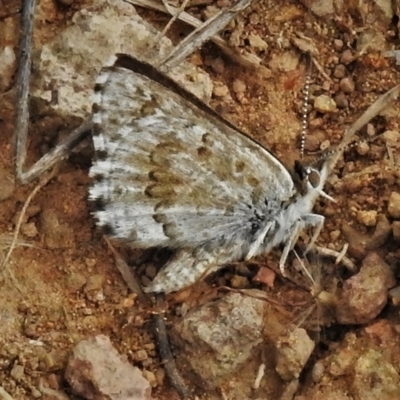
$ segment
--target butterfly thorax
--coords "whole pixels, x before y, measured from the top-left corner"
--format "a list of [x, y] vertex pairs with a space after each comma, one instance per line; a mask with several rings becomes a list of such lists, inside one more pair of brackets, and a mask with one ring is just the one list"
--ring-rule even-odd
[[[251, 251], [251, 256], [267, 252], [279, 244], [291, 242], [291, 238], [295, 237], [297, 232], [302, 231], [307, 225], [313, 225], [309, 222], [315, 218], [312, 210], [317, 199], [320, 195], [328, 197], [323, 191], [323, 187], [326, 181], [328, 174], [328, 163], [325, 162], [318, 165], [309, 166], [298, 163], [295, 165], [297, 175], [296, 184], [296, 190], [293, 196], [279, 207], [274, 206], [266, 207], [263, 223], [253, 236], [264, 235], [262, 242], [257, 250]], [[270, 210], [275, 210], [274, 214]], [[269, 223], [269, 229], [266, 228]]]

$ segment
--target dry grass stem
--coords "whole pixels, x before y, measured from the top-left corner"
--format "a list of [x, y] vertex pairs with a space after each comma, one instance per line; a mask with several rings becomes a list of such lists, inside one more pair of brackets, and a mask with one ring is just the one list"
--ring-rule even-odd
[[162, 0], [162, 2], [164, 6], [168, 12], [172, 17], [168, 23], [165, 27], [158, 35], [155, 40], [157, 44], [161, 38], [161, 37], [166, 36], [165, 35], [172, 25], [180, 16], [184, 11], [189, 1], [190, 0], [184, 0], [182, 4], [179, 9], [175, 9], [174, 7], [170, 6], [167, 0]]
[[3, 261], [0, 266], [0, 273], [7, 270], [11, 278], [19, 291], [23, 293], [19, 286], [15, 277], [12, 271], [8, 266], [9, 261], [14, 250], [18, 243], [18, 237], [22, 223], [28, 207], [35, 196], [39, 191], [42, 188], [54, 177], [56, 171], [54, 169], [52, 172], [42, 178], [30, 194], [26, 200], [24, 204], [19, 217], [16, 225], [11, 243], [7, 253]]
[[[220, 48], [224, 53], [238, 64], [250, 69], [254, 69], [263, 68], [260, 66], [261, 60], [257, 56], [246, 52], [240, 53], [234, 49], [223, 39], [218, 35], [216, 34], [209, 38], [212, 42]], [[168, 13], [167, 9], [162, 4], [155, 0], [124, 0], [133, 5], [134, 5], [146, 8], [165, 13]], [[180, 20], [195, 28], [199, 28], [203, 22], [186, 12], [182, 12], [178, 18]], [[174, 9], [175, 14], [178, 9], [169, 5], [169, 9]]]
[[107, 237], [103, 237], [109, 248], [113, 254], [116, 264], [117, 268], [119, 271], [126, 284], [131, 291], [137, 295], [140, 300], [145, 302], [148, 301], [146, 296], [142, 290], [140, 285], [134, 272], [125, 262], [121, 257], [118, 252], [111, 243]]

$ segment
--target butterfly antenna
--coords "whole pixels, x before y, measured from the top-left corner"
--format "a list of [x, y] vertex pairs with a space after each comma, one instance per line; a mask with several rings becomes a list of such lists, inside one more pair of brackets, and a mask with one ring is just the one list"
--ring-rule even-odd
[[311, 70], [312, 64], [310, 59], [307, 68], [307, 73], [304, 87], [303, 88], [303, 96], [302, 119], [301, 142], [300, 146], [301, 156], [302, 159], [304, 157], [305, 145], [305, 141], [308, 129], [308, 117], [309, 95], [309, 91], [311, 79]]

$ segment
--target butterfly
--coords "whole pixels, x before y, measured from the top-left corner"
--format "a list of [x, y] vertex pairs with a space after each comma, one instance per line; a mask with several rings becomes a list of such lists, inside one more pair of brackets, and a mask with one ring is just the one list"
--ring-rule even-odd
[[280, 244], [284, 245], [279, 265], [282, 272], [289, 253], [305, 228], [314, 227], [313, 243], [323, 227], [324, 217], [311, 211], [319, 195], [328, 196], [322, 191], [329, 173], [329, 157], [307, 167], [297, 162], [295, 176], [291, 175], [284, 165], [264, 147], [221, 117], [205, 104], [151, 65], [124, 54], [117, 54], [110, 65], [102, 68], [95, 87], [93, 111], [93, 136], [95, 159], [90, 170], [93, 182], [88, 194], [96, 207], [94, 214], [98, 224], [110, 236], [136, 248], [167, 248], [173, 250], [173, 256], [145, 290], [149, 292], [173, 292], [189, 286], [202, 277], [228, 263], [248, 259], [267, 252]]

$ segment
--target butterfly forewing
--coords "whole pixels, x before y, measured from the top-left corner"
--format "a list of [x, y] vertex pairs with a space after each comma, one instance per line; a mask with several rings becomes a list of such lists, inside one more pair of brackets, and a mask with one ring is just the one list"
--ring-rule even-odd
[[[267, 216], [270, 208], [267, 203], [276, 202], [280, 204], [293, 196], [294, 186], [290, 174], [277, 159], [257, 143], [219, 118], [205, 106], [191, 100], [191, 95], [181, 96], [185, 91], [172, 89], [168, 84], [175, 85], [149, 66], [131, 58], [127, 69], [116, 65], [104, 68], [99, 76], [94, 109], [94, 142], [97, 156], [90, 173], [96, 178], [89, 195], [100, 207], [96, 214], [100, 225], [107, 226], [113, 236], [132, 241], [138, 246], [196, 247], [234, 231], [249, 235], [254, 226], [251, 221], [255, 214]], [[151, 71], [151, 79], [146, 75]]]

